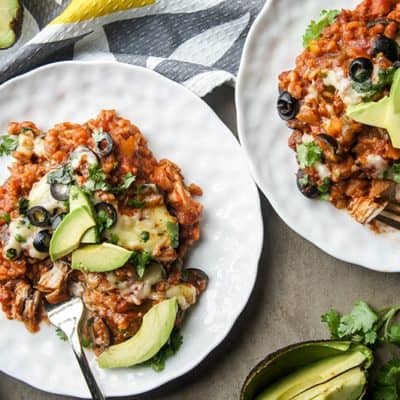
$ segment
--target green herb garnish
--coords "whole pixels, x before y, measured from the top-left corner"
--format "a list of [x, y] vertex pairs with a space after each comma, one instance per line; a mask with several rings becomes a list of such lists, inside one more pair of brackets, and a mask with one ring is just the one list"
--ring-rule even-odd
[[85, 185], [85, 189], [90, 192], [93, 192], [101, 190], [102, 191], [108, 191], [110, 190], [110, 186], [106, 181], [106, 176], [100, 165], [94, 164], [96, 165], [91, 165], [89, 168], [89, 176], [88, 180]]
[[0, 136], [0, 156], [9, 155], [14, 151], [17, 149], [18, 143], [18, 137], [16, 136], [2, 135], [4, 136]]
[[71, 184], [74, 182], [73, 170], [72, 169], [71, 165], [68, 163], [62, 167], [52, 171], [48, 174], [47, 179], [47, 183], [52, 184], [57, 183], [66, 185]]
[[100, 234], [107, 229], [111, 228], [114, 222], [112, 218], [108, 215], [106, 211], [102, 210], [100, 210], [97, 214], [97, 224]]
[[150, 233], [147, 231], [142, 231], [140, 235], [141, 239], [143, 242], [147, 242], [148, 241], [150, 237]]
[[400, 399], [400, 359], [393, 359], [381, 368], [376, 380], [373, 390], [372, 399], [375, 400], [396, 400]]
[[17, 256], [17, 250], [13, 248], [10, 248], [6, 250], [6, 255], [8, 259], [14, 260]]
[[314, 142], [308, 143], [303, 143], [297, 146], [297, 159], [301, 168], [310, 167], [314, 165], [317, 162], [321, 161], [323, 152], [321, 148]]
[[123, 183], [122, 183], [119, 185], [117, 190], [121, 192], [129, 189], [131, 185], [135, 182], [136, 178], [136, 176], [131, 173], [129, 173], [125, 175], [123, 179]]
[[88, 348], [92, 348], [93, 346], [93, 341], [88, 338], [84, 336], [81, 336], [81, 343], [83, 347]]
[[183, 342], [183, 338], [178, 329], [175, 328], [172, 332], [170, 337], [165, 345], [161, 348], [159, 352], [149, 360], [145, 362], [146, 365], [150, 365], [154, 371], [159, 372], [164, 370], [165, 366], [166, 360], [177, 353]]
[[29, 207], [29, 200], [25, 198], [20, 198], [18, 203], [18, 207], [20, 215], [26, 215], [27, 211]]
[[371, 79], [361, 82], [352, 81], [352, 85], [353, 89], [362, 95], [364, 101], [368, 101], [375, 97], [379, 93], [388, 86], [392, 84], [396, 70], [396, 68], [391, 67], [386, 69], [380, 69], [378, 73], [378, 81], [374, 84]]
[[11, 217], [9, 213], [2, 213], [4, 214], [0, 214], [0, 220], [5, 221], [3, 222], [10, 223], [11, 221]]
[[170, 238], [172, 247], [176, 249], [179, 245], [179, 225], [180, 224], [169, 221], [166, 224], [166, 228]]
[[138, 199], [132, 198], [134, 199], [128, 199], [127, 204], [129, 207], [138, 208], [140, 209], [145, 207], [146, 204], [145, 201], [140, 200]]
[[15, 236], [15, 240], [20, 243], [24, 243], [26, 242], [26, 238], [23, 236], [19, 234], [16, 234]]
[[395, 183], [399, 183], [400, 185], [400, 163], [394, 163], [384, 174], [385, 179], [389, 179], [394, 181]]
[[134, 264], [136, 267], [137, 273], [140, 279], [144, 276], [145, 270], [148, 264], [151, 262], [152, 258], [150, 253], [146, 251], [141, 252], [139, 251], [134, 251], [130, 259], [130, 262]]
[[318, 39], [321, 35], [324, 29], [334, 23], [340, 11], [338, 10], [322, 10], [319, 19], [315, 21], [313, 20], [309, 25], [306, 30], [305, 34], [303, 36], [303, 44], [304, 48], [307, 48], [312, 40]]
[[374, 345], [379, 342], [396, 344], [400, 342], [400, 324], [394, 323], [393, 320], [400, 310], [400, 306], [391, 307], [387, 309], [378, 312], [363, 301], [358, 301], [355, 305], [351, 313], [343, 316], [333, 309], [322, 316], [322, 321], [326, 323], [331, 334], [332, 339], [350, 340], [356, 342], [368, 345]]
[[58, 328], [56, 328], [56, 334], [59, 338], [59, 339], [63, 341], [67, 341], [68, 339], [67, 335], [60, 329]]
[[118, 235], [114, 233], [111, 233], [110, 239], [110, 243], [115, 244], [113, 245], [117, 245], [120, 239]]

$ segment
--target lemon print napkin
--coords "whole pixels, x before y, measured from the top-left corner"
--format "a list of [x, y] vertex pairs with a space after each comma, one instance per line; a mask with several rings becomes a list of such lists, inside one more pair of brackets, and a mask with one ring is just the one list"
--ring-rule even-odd
[[23, 9], [23, 18], [17, 42], [7, 50], [0, 50], [0, 82], [4, 82], [12, 77], [44, 64], [61, 60], [106, 60], [123, 62], [143, 66], [156, 71], [186, 86], [200, 96], [204, 96], [215, 87], [226, 82], [234, 84], [244, 43], [250, 27], [266, 0], [23, 0], [21, 4]]

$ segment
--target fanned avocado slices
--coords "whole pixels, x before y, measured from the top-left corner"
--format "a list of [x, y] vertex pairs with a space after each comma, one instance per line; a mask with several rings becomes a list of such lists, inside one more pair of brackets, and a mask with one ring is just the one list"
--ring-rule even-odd
[[323, 342], [306, 342], [290, 346], [272, 354], [258, 364], [250, 373], [243, 386], [241, 394], [241, 400], [345, 400], [360, 400], [364, 396], [367, 380], [367, 371], [373, 361], [372, 352], [365, 346], [343, 341], [327, 341]]
[[20, 30], [22, 19], [22, 8], [20, 0], [0, 0], [0, 49], [5, 49], [11, 47], [16, 41]]

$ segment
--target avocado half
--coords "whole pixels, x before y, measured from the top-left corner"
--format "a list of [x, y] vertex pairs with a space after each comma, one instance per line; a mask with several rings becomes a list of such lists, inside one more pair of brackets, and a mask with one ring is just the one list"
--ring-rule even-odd
[[0, 0], [0, 49], [5, 49], [11, 47], [16, 41], [20, 33], [22, 24], [22, 18], [23, 8], [20, 0]]
[[241, 392], [240, 400], [289, 399], [297, 400], [322, 399], [357, 400], [362, 398], [365, 392], [367, 371], [373, 363], [373, 355], [369, 347], [345, 341], [312, 341], [295, 344], [284, 348], [268, 356], [253, 368], [245, 380]]

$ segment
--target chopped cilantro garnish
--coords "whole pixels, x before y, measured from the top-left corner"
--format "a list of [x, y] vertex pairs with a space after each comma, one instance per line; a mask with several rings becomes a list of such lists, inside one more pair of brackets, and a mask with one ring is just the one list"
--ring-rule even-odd
[[23, 236], [19, 234], [16, 234], [15, 236], [15, 240], [20, 243], [24, 243], [26, 242], [26, 238]]
[[5, 221], [3, 222], [10, 223], [11, 221], [11, 217], [9, 213], [2, 213], [4, 214], [0, 214], [0, 220]]
[[17, 256], [17, 250], [13, 248], [9, 248], [6, 250], [6, 254], [7, 258], [12, 260], [16, 258]]
[[352, 85], [353, 89], [362, 95], [364, 101], [368, 101], [370, 100], [388, 86], [392, 84], [395, 72], [396, 72], [396, 68], [391, 67], [386, 69], [380, 69], [378, 73], [378, 81], [374, 84], [371, 79], [361, 82], [352, 81]]
[[107, 213], [106, 211], [102, 210], [100, 210], [97, 214], [97, 225], [100, 233], [104, 232], [103, 231], [112, 227], [114, 221], [113, 220]]
[[320, 200], [329, 200], [330, 195], [330, 191], [332, 183], [330, 179], [327, 177], [323, 179], [323, 183], [317, 187], [320, 194]]
[[115, 193], [120, 193], [125, 191], [129, 189], [131, 185], [135, 182], [136, 178], [136, 176], [131, 173], [127, 173], [123, 178], [123, 182], [118, 186], [112, 189], [114, 190], [111, 190]]
[[144, 201], [138, 199], [132, 198], [134, 199], [128, 199], [127, 204], [129, 207], [138, 208], [144, 208], [146, 204]]
[[18, 203], [19, 213], [22, 215], [26, 215], [26, 213], [29, 207], [29, 200], [25, 198], [20, 198]]
[[395, 183], [399, 183], [400, 185], [400, 163], [395, 163], [385, 172], [384, 177], [387, 179], [393, 180]]
[[18, 137], [16, 136], [2, 135], [4, 136], [0, 136], [0, 156], [9, 155], [14, 151], [17, 149], [18, 143]]
[[321, 161], [322, 157], [322, 150], [314, 141], [309, 143], [303, 143], [297, 146], [297, 159], [301, 168], [310, 167], [314, 165], [317, 162]]
[[119, 241], [119, 239], [120, 239], [118, 235], [114, 233], [111, 233], [110, 238], [110, 243], [117, 245]]
[[170, 238], [172, 247], [176, 249], [179, 245], [179, 225], [180, 224], [169, 221], [166, 224], [166, 228]]
[[59, 338], [59, 339], [63, 341], [67, 341], [68, 339], [67, 335], [60, 329], [58, 328], [56, 328], [56, 334]]
[[47, 177], [47, 183], [52, 184], [56, 183], [68, 185], [68, 184], [72, 184], [74, 181], [73, 173], [71, 165], [68, 163], [62, 167], [50, 172]]
[[143, 242], [147, 242], [148, 241], [150, 237], [150, 233], [147, 231], [142, 231], [140, 235], [141, 239]]
[[306, 30], [305, 34], [303, 36], [303, 44], [304, 48], [307, 48], [312, 40], [315, 40], [319, 38], [325, 28], [331, 25], [336, 19], [339, 13], [339, 10], [322, 10], [319, 19], [315, 21], [311, 21], [309, 25]]
[[81, 343], [83, 347], [88, 348], [92, 348], [93, 346], [93, 344], [92, 340], [84, 336], [82, 336], [81, 339]]
[[110, 186], [106, 181], [106, 176], [100, 165], [96, 164], [95, 165], [91, 165], [89, 168], [89, 175], [87, 183], [86, 181], [85, 189], [89, 191], [89, 192], [93, 192], [101, 190], [102, 191], [108, 191], [110, 190]]
[[178, 329], [175, 328], [172, 332], [170, 337], [165, 345], [160, 349], [158, 353], [149, 360], [145, 362], [146, 365], [150, 365], [154, 371], [159, 372], [164, 370], [165, 366], [166, 360], [177, 353], [183, 342], [183, 338]]
[[134, 251], [130, 259], [130, 262], [134, 264], [136, 267], [139, 278], [142, 278], [144, 274], [146, 268], [149, 263], [151, 262], [152, 258], [150, 253], [146, 251], [141, 252], [139, 251]]

